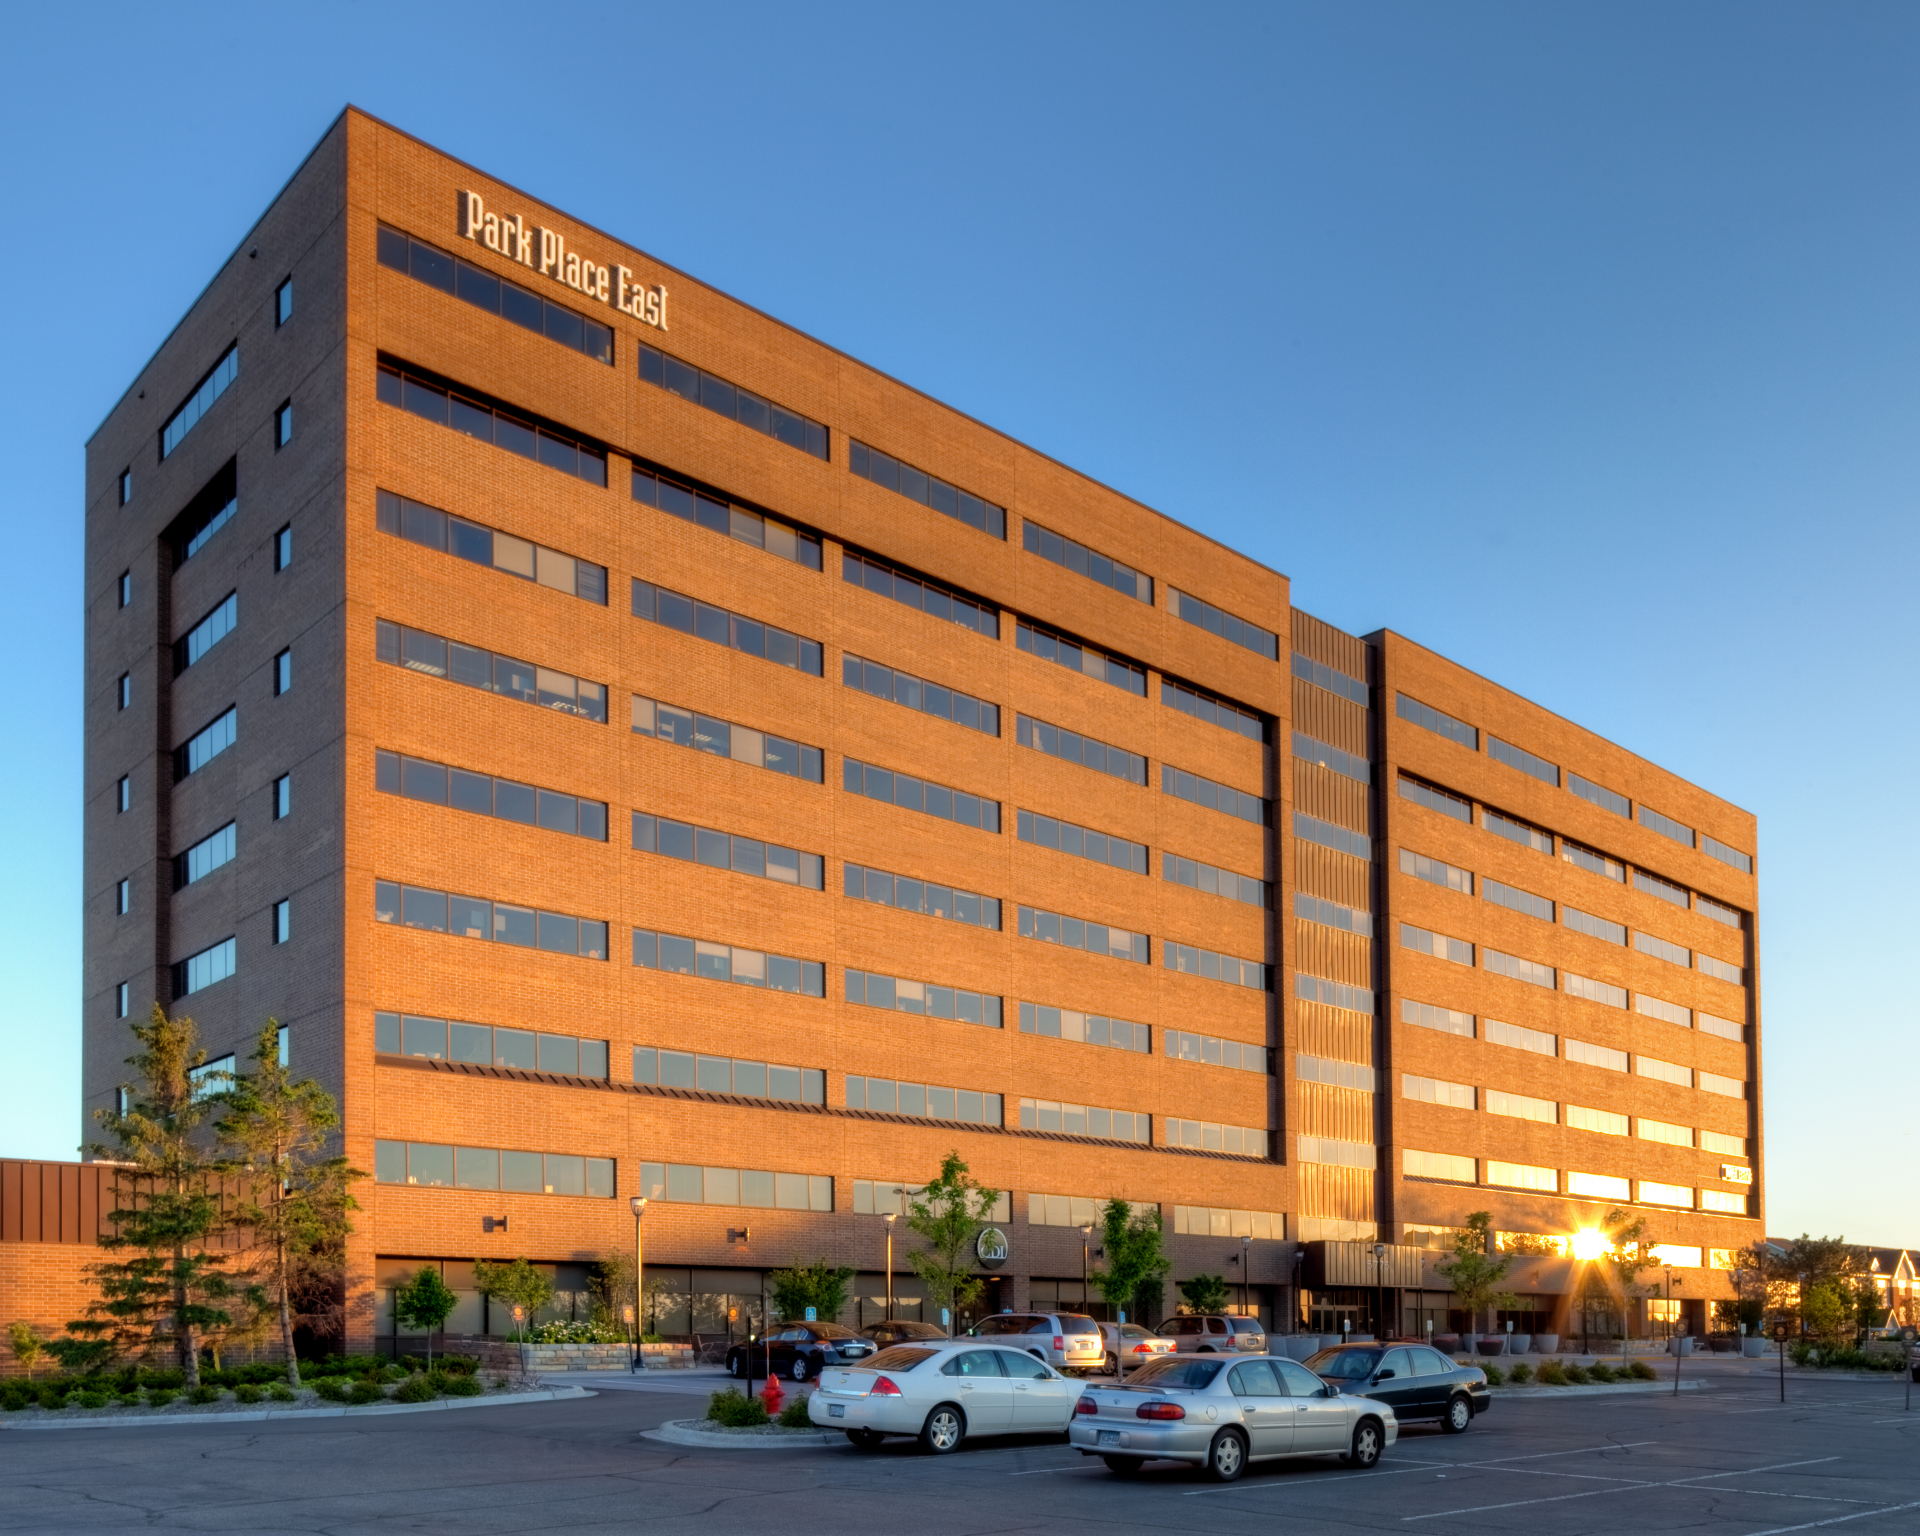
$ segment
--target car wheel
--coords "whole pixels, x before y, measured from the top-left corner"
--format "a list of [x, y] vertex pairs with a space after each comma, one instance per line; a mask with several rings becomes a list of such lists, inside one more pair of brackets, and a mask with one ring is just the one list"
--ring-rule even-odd
[[1368, 1418], [1355, 1428], [1349, 1460], [1350, 1465], [1359, 1470], [1372, 1469], [1381, 1457], [1383, 1437], [1380, 1423]]
[[958, 1448], [965, 1436], [965, 1420], [961, 1410], [954, 1405], [942, 1404], [931, 1411], [919, 1436], [923, 1448], [933, 1455], [949, 1454]]
[[1214, 1349], [1210, 1346], [1203, 1346], [1197, 1348], [1196, 1353], [1201, 1354], [1211, 1354], [1215, 1353]]
[[1473, 1411], [1471, 1400], [1465, 1394], [1457, 1394], [1450, 1399], [1442, 1419], [1442, 1427], [1448, 1433], [1456, 1434], [1464, 1432], [1472, 1425]]
[[1107, 1354], [1104, 1359], [1103, 1368], [1106, 1373], [1117, 1377], [1119, 1373], [1119, 1362], [1117, 1356], [1113, 1354]]
[[874, 1450], [881, 1444], [883, 1437], [880, 1433], [869, 1429], [857, 1428], [846, 1430], [846, 1436], [853, 1446], [862, 1450]]
[[1246, 1467], [1246, 1444], [1236, 1430], [1222, 1430], [1214, 1439], [1209, 1449], [1206, 1466], [1209, 1476], [1215, 1481], [1224, 1483], [1236, 1480]]
[[809, 1375], [809, 1363], [806, 1356], [796, 1356], [793, 1362], [790, 1371], [791, 1378], [797, 1382], [805, 1382]]
[[1117, 1477], [1129, 1478], [1139, 1476], [1143, 1467], [1143, 1460], [1137, 1457], [1106, 1455], [1103, 1459], [1109, 1471]]

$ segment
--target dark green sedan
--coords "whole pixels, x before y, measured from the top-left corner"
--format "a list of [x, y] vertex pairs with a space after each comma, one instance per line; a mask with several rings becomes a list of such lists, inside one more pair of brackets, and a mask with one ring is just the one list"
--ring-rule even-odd
[[1476, 1366], [1461, 1366], [1427, 1345], [1366, 1343], [1336, 1346], [1317, 1352], [1303, 1364], [1343, 1394], [1369, 1397], [1390, 1404], [1402, 1426], [1411, 1422], [1436, 1421], [1450, 1434], [1467, 1431], [1475, 1416], [1486, 1411], [1491, 1401], [1485, 1372]]

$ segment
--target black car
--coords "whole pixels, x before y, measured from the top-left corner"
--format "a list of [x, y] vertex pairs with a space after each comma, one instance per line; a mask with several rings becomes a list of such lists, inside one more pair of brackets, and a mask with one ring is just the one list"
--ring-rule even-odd
[[861, 1336], [871, 1341], [880, 1349], [891, 1345], [944, 1340], [949, 1336], [937, 1325], [916, 1321], [882, 1321], [860, 1330]]
[[1325, 1349], [1308, 1358], [1303, 1364], [1343, 1394], [1368, 1396], [1389, 1403], [1401, 1424], [1423, 1420], [1438, 1421], [1448, 1433], [1465, 1432], [1475, 1416], [1491, 1405], [1485, 1372], [1476, 1367], [1458, 1365], [1434, 1349], [1421, 1344], [1350, 1344]]
[[848, 1328], [835, 1323], [809, 1322], [779, 1324], [768, 1335], [752, 1337], [746, 1345], [734, 1345], [727, 1351], [726, 1366], [731, 1375], [741, 1379], [773, 1373], [801, 1382], [815, 1376], [826, 1366], [858, 1363], [876, 1352], [877, 1345]]

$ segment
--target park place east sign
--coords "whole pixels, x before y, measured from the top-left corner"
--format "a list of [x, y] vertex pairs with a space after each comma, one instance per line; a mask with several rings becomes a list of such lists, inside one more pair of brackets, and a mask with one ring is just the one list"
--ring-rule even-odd
[[532, 269], [590, 299], [605, 302], [633, 318], [663, 331], [667, 330], [667, 291], [663, 285], [639, 286], [633, 282], [634, 272], [622, 265], [604, 266], [567, 248], [565, 238], [554, 230], [528, 225], [520, 214], [502, 214], [487, 208], [481, 195], [463, 189], [458, 195], [460, 236]]

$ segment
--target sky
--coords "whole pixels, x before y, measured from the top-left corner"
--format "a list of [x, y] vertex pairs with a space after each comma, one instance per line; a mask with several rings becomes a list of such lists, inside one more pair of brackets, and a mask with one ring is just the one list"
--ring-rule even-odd
[[0, 570], [0, 637], [36, 683], [26, 746], [0, 757], [0, 802], [16, 807], [0, 889], [0, 952], [15, 1000], [0, 1018], [0, 1157], [76, 1154], [81, 919], [83, 446], [89, 434], [343, 106], [350, 102], [1290, 575], [1296, 605], [1354, 633], [1388, 625], [1757, 814], [1769, 1231], [1920, 1245], [1914, 993], [1890, 958], [1913, 951], [1903, 904], [1917, 803], [1880, 777], [1916, 755], [1912, 622], [1920, 378], [1920, 9], [1890, 4], [1108, 4], [499, 6], [39, 6], [13, 12], [0, 71], [0, 290], [15, 294], [0, 380], [0, 522], [16, 543]]

